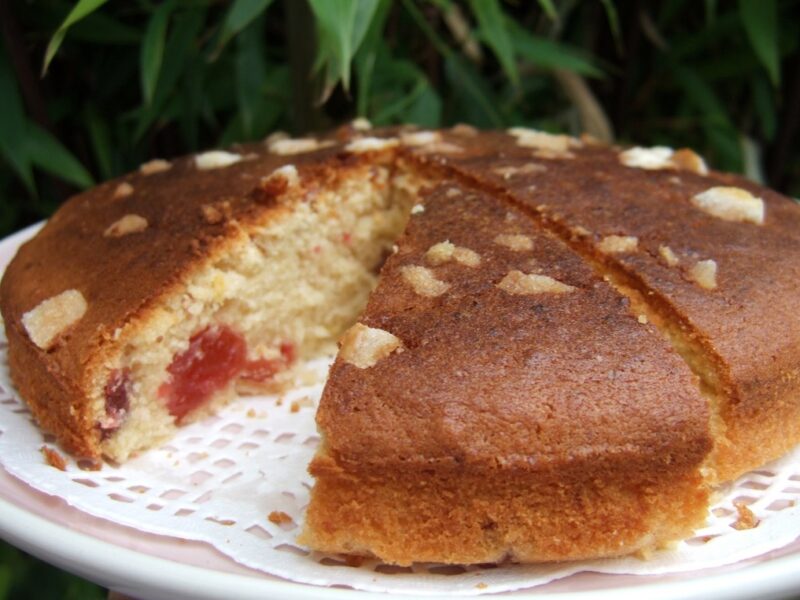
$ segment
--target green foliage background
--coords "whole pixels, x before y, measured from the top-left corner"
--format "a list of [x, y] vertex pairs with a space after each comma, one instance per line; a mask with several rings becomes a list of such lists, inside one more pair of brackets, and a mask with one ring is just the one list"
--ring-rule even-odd
[[0, 6], [4, 42], [0, 50], [0, 232], [5, 233], [47, 216], [65, 197], [95, 182], [119, 175], [154, 156], [168, 157], [237, 141], [258, 139], [278, 128], [297, 133], [329, 127], [355, 116], [366, 116], [378, 125], [406, 122], [435, 126], [466, 122], [489, 128], [522, 123], [550, 130], [577, 132], [584, 129], [625, 142], [696, 147], [718, 169], [742, 171], [794, 196], [800, 195], [800, 153], [796, 139], [800, 117], [800, 12], [797, 0], [667, 0], [659, 2], [628, 0], [396, 0], [142, 0], [130, 1], [4, 0]]
[[[590, 132], [598, 137], [630, 143], [695, 147], [716, 168], [742, 172], [794, 196], [800, 196], [800, 2], [796, 0], [580, 0], [233, 0], [115, 0], [0, 0], [0, 218], [1, 235], [48, 216], [66, 197], [98, 181], [115, 177], [154, 157], [170, 157], [236, 141], [256, 140], [279, 128], [297, 134], [330, 127], [359, 115], [378, 125], [411, 122], [430, 127], [466, 122], [487, 128], [522, 124], [553, 131]], [[8, 591], [39, 567], [28, 566], [12, 548], [1, 549], [0, 597], [24, 597]]]

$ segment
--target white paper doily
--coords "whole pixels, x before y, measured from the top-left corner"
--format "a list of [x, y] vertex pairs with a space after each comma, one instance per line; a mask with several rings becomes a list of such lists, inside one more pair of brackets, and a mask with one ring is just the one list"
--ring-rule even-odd
[[[582, 571], [635, 574], [660, 574], [708, 568], [741, 561], [787, 545], [800, 536], [800, 449], [736, 482], [712, 509], [707, 527], [672, 550], [657, 553], [646, 561], [630, 558], [532, 566], [462, 567], [422, 564], [402, 569], [367, 559], [357, 567], [340, 557], [308, 552], [295, 543], [312, 480], [305, 471], [318, 440], [313, 419], [322, 384], [300, 386], [281, 396], [242, 398], [216, 416], [182, 429], [170, 443], [120, 467], [105, 466], [101, 471], [82, 471], [70, 460], [65, 473], [47, 465], [40, 451], [42, 444], [52, 445], [33, 424], [30, 414], [9, 383], [5, 341], [0, 342], [0, 460], [7, 471], [43, 492], [57, 496], [84, 512], [144, 531], [208, 543], [243, 565], [299, 582], [326, 585], [343, 585], [373, 591], [459, 595], [516, 590], [538, 585]], [[738, 530], [731, 527], [740, 518], [734, 502], [746, 504], [760, 522], [754, 529]], [[325, 360], [313, 363], [322, 380], [328, 364]]]

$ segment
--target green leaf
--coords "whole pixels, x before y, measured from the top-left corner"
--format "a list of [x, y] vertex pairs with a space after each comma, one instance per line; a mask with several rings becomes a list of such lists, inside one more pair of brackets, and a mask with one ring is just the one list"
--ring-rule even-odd
[[262, 32], [254, 28], [246, 28], [237, 38], [236, 67], [236, 83], [237, 103], [242, 119], [242, 125], [244, 136], [249, 139], [252, 135], [255, 116], [263, 99], [262, 89], [266, 75], [266, 65], [264, 59], [264, 49], [262, 43]]
[[403, 6], [417, 25], [423, 32], [437, 51], [443, 56], [446, 57], [452, 54], [452, 51], [437, 33], [413, 1], [409, 0], [403, 0]]
[[358, 79], [357, 98], [357, 115], [367, 117], [367, 111], [376, 59], [379, 53], [379, 48], [383, 43], [382, 35], [384, 26], [391, 7], [389, 0], [381, 0], [371, 21], [362, 43], [354, 58], [354, 63]]
[[717, 16], [713, 23], [692, 33], [688, 33], [670, 41], [670, 60], [674, 61], [685, 60], [690, 57], [706, 57], [713, 50], [715, 45], [722, 43], [741, 35], [740, 31], [741, 27], [738, 14], [734, 11]]
[[325, 88], [323, 98], [328, 96], [337, 82], [341, 81], [345, 90], [349, 90], [351, 61], [366, 33], [379, 5], [379, 0], [308, 0], [315, 18], [318, 35], [317, 69], [325, 68]]
[[172, 98], [177, 106], [177, 119], [179, 123], [185, 147], [193, 152], [199, 148], [199, 127], [203, 109], [204, 95], [203, 91], [204, 79], [207, 73], [204, 67], [205, 59], [197, 53], [192, 58], [184, 73], [179, 88], [181, 92]]
[[553, 21], [558, 21], [559, 18], [558, 13], [552, 1], [553, 0], [537, 0], [541, 8], [549, 18]]
[[108, 45], [128, 45], [140, 43], [142, 34], [138, 28], [130, 26], [112, 17], [101, 12], [95, 12], [73, 25], [70, 31], [71, 38], [87, 42]]
[[35, 194], [35, 187], [31, 165], [25, 149], [25, 124], [27, 120], [17, 85], [15, 77], [2, 46], [0, 46], [0, 98], [2, 98], [2, 110], [0, 110], [0, 154], [8, 163], [22, 181], [29, 193]]
[[491, 48], [514, 87], [520, 82], [515, 62], [513, 49], [505, 23], [505, 18], [498, 0], [470, 0], [471, 9], [480, 27], [482, 40]]
[[562, 69], [588, 76], [601, 77], [604, 73], [593, 64], [590, 58], [586, 56], [579, 50], [564, 44], [533, 35], [509, 19], [507, 22], [513, 45], [518, 55], [523, 57], [538, 66], [547, 69]]
[[733, 123], [728, 114], [724, 104], [717, 95], [713, 88], [694, 71], [688, 67], [676, 65], [673, 69], [673, 73], [677, 82], [683, 89], [689, 101], [696, 107], [705, 118], [727, 129], [735, 131]]
[[74, 184], [79, 187], [84, 188], [92, 186], [94, 182], [91, 176], [76, 158], [48, 132], [34, 123], [29, 121], [25, 145], [27, 153], [32, 163], [44, 170]]
[[401, 118], [400, 122], [405, 123], [413, 123], [422, 127], [433, 128], [442, 126], [442, 101], [435, 89], [426, 81], [426, 85], [422, 86], [422, 90], [411, 104], [407, 108], [404, 115]]
[[753, 104], [760, 123], [760, 127], [765, 138], [770, 141], [774, 138], [777, 128], [776, 110], [773, 91], [766, 77], [762, 75], [751, 80], [753, 96]]
[[773, 85], [777, 87], [780, 83], [780, 72], [778, 43], [779, 37], [777, 11], [777, 0], [739, 0], [739, 9], [740, 17], [748, 38], [757, 56], [766, 69]]
[[139, 141], [152, 124], [158, 119], [162, 117], [163, 108], [170, 96], [175, 94], [178, 81], [183, 73], [185, 65], [194, 52], [194, 42], [201, 29], [205, 19], [205, 9], [197, 9], [175, 14], [165, 46], [163, 62], [159, 79], [159, 84], [156, 88], [153, 100], [150, 105], [145, 106], [139, 111], [137, 124], [134, 134], [133, 142]]
[[231, 5], [226, 14], [221, 29], [218, 42], [214, 53], [215, 57], [217, 56], [228, 42], [268, 8], [272, 4], [273, 0], [235, 0]]
[[46, 74], [49, 65], [59, 48], [69, 28], [74, 24], [87, 16], [96, 10], [109, 0], [79, 0], [66, 17], [52, 37], [47, 47], [42, 69], [42, 77]]
[[145, 103], [149, 105], [152, 101], [161, 68], [167, 31], [170, 15], [174, 7], [174, 2], [168, 1], [160, 5], [153, 13], [149, 20], [141, 43], [140, 56], [140, 72], [142, 91]]
[[114, 174], [112, 158], [113, 153], [110, 133], [108, 125], [101, 117], [94, 106], [90, 104], [85, 111], [84, 121], [87, 129], [95, 161], [98, 166], [101, 179], [106, 180], [111, 178]]
[[615, 44], [618, 54], [623, 54], [624, 48], [619, 22], [618, 14], [614, 0], [601, 0], [604, 8], [609, 25]]
[[692, 69], [684, 66], [675, 65], [671, 70], [676, 81], [682, 88], [688, 102], [693, 105], [700, 119], [707, 137], [719, 157], [720, 166], [729, 170], [740, 170], [742, 166], [742, 160], [741, 147], [739, 141], [740, 135], [729, 116], [724, 104], [713, 88]]
[[445, 60], [445, 70], [449, 81], [462, 105], [470, 113], [467, 121], [479, 126], [492, 127], [498, 128], [503, 126], [503, 120], [496, 107], [497, 103], [486, 84], [475, 71], [472, 66], [457, 55], [452, 52]]

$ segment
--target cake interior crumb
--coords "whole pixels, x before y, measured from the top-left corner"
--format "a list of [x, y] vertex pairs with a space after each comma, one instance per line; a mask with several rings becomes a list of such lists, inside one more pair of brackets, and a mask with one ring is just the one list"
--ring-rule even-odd
[[[164, 384], [172, 379], [171, 365], [175, 357], [188, 353], [193, 335], [214, 327], [226, 327], [242, 338], [247, 350], [247, 360], [255, 364], [300, 364], [299, 360], [332, 353], [339, 336], [357, 320], [377, 279], [377, 273], [409, 218], [420, 183], [408, 173], [394, 174], [388, 166], [367, 165], [325, 189], [308, 192], [300, 186], [291, 188], [278, 201], [291, 207], [290, 211], [266, 214], [263, 222], [244, 230], [224, 249], [195, 271], [184, 284], [143, 322], [120, 334], [125, 338], [122, 355], [97, 376], [92, 401], [98, 423], [106, 412], [106, 386], [114, 372], [125, 372], [128, 409], [123, 424], [102, 441], [102, 454], [119, 462], [172, 436], [177, 426], [163, 399]], [[182, 424], [201, 419], [244, 390], [252, 393], [280, 391], [294, 380], [293, 369], [284, 369], [260, 382], [238, 377], [214, 394], [213, 399], [182, 419]]]

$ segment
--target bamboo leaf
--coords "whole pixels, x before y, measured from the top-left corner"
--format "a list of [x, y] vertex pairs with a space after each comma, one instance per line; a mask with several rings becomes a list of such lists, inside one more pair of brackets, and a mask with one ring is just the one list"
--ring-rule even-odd
[[28, 122], [25, 144], [27, 153], [32, 163], [47, 172], [57, 176], [82, 188], [87, 188], [94, 184], [92, 177], [79, 161], [59, 142], [48, 132], [34, 123]]
[[124, 45], [139, 44], [142, 36], [141, 32], [138, 28], [130, 26], [102, 12], [94, 12], [72, 26], [70, 30], [70, 38], [87, 42], [108, 45]]
[[760, 126], [764, 136], [768, 141], [774, 138], [777, 128], [776, 109], [771, 86], [761, 72], [759, 77], [753, 78], [751, 81], [754, 108], [760, 122]]
[[87, 129], [95, 161], [98, 166], [101, 179], [106, 180], [111, 178], [114, 174], [112, 157], [113, 153], [110, 132], [107, 122], [103, 120], [95, 107], [91, 104], [85, 111], [84, 121]]
[[592, 63], [591, 59], [578, 50], [570, 46], [533, 35], [509, 19], [507, 22], [513, 45], [518, 55], [545, 69], [561, 69], [592, 77], [601, 77], [604, 73]]
[[689, 67], [674, 65], [672, 71], [676, 81], [682, 88], [689, 103], [693, 105], [700, 116], [705, 133], [711, 145], [719, 155], [719, 162], [722, 167], [732, 170], [740, 170], [742, 166], [742, 157], [739, 139], [740, 135], [733, 123], [724, 104], [710, 85], [700, 77]]
[[242, 130], [245, 138], [252, 138], [255, 118], [263, 101], [262, 90], [266, 76], [266, 65], [264, 59], [264, 49], [261, 43], [262, 38], [261, 31], [252, 27], [247, 27], [237, 38], [236, 67], [236, 81], [237, 103], [241, 117]]
[[367, 116], [367, 112], [372, 82], [372, 77], [377, 57], [379, 53], [379, 47], [383, 41], [381, 35], [391, 7], [389, 0], [380, 0], [378, 6], [362, 43], [353, 60], [358, 78], [357, 101], [356, 111], [359, 116]]
[[141, 42], [140, 61], [140, 72], [142, 91], [145, 103], [149, 105], [152, 101], [161, 68], [168, 24], [170, 15], [174, 7], [174, 2], [168, 0], [157, 8], [150, 19]]
[[434, 47], [442, 56], [446, 57], [452, 54], [452, 51], [442, 39], [420, 11], [416, 4], [410, 0], [402, 0], [404, 7], [413, 20], [426, 36]]
[[0, 46], [0, 95], [3, 105], [0, 111], [0, 154], [8, 163], [22, 181], [29, 193], [35, 194], [35, 188], [32, 170], [25, 146], [25, 124], [27, 120], [14, 74], [8, 61], [2, 46]]
[[170, 95], [176, 92], [175, 88], [193, 51], [193, 43], [201, 29], [205, 18], [205, 9], [177, 13], [173, 19], [173, 25], [168, 34], [164, 52], [164, 57], [159, 80], [159, 84], [156, 88], [153, 99], [150, 105], [143, 106], [138, 115], [138, 120], [132, 141], [139, 141], [151, 125], [162, 116], [162, 110]]
[[520, 82], [514, 58], [514, 52], [505, 23], [505, 18], [498, 0], [470, 0], [471, 9], [480, 27], [482, 40], [491, 48], [514, 87]]
[[185, 146], [191, 151], [196, 151], [199, 147], [199, 124], [202, 114], [204, 99], [203, 87], [206, 71], [203, 67], [206, 60], [198, 54], [193, 54], [184, 71], [179, 88], [180, 92], [171, 98], [176, 107], [176, 114], [174, 118], [178, 120]]
[[74, 6], [51, 38], [46, 50], [42, 70], [42, 77], [46, 74], [49, 65], [59, 48], [69, 28], [74, 24], [95, 11], [109, 0], [79, 0]]
[[709, 84], [697, 75], [695, 71], [688, 67], [675, 65], [673, 71], [676, 80], [683, 89], [689, 101], [696, 106], [704, 117], [727, 129], [736, 131], [728, 114], [724, 104]]
[[539, 5], [548, 17], [553, 21], [558, 21], [559, 18], [558, 13], [552, 1], [553, 0], [538, 0]]
[[235, 0], [231, 5], [226, 14], [222, 25], [218, 43], [215, 50], [215, 56], [219, 54], [226, 44], [260, 15], [272, 4], [273, 0]]
[[777, 87], [780, 83], [780, 72], [778, 42], [779, 38], [776, 0], [739, 0], [739, 7], [740, 17], [748, 38], [757, 56], [766, 69], [773, 85]]
[[601, 0], [604, 8], [609, 25], [615, 44], [618, 54], [623, 54], [624, 50], [624, 46], [621, 33], [618, 14], [614, 0]]
[[325, 68], [325, 91], [322, 97], [327, 97], [336, 83], [341, 81], [345, 90], [349, 90], [351, 61], [366, 33], [379, 5], [379, 0], [308, 0], [315, 18], [318, 35], [317, 69]]
[[434, 128], [442, 126], [442, 101], [435, 89], [426, 80], [415, 100], [407, 108], [401, 120], [404, 123], [413, 123], [423, 127]]
[[479, 126], [494, 127], [499, 127], [503, 126], [503, 120], [496, 107], [497, 103], [492, 97], [484, 82], [475, 72], [471, 65], [455, 54], [451, 54], [445, 60], [445, 68], [450, 84], [456, 92], [456, 96], [461, 99], [463, 105], [470, 115], [469, 121]]

